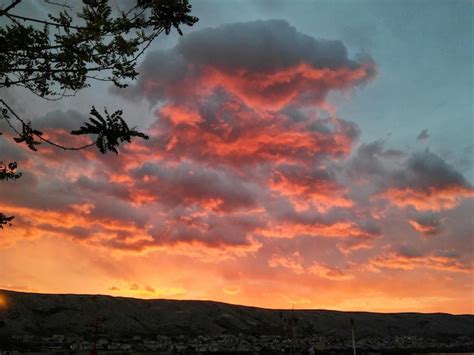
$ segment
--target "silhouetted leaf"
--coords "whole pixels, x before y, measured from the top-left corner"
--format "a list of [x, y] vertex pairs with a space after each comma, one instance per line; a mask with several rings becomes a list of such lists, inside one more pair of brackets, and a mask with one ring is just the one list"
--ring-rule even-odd
[[0, 229], [3, 229], [5, 225], [9, 225], [10, 226], [12, 225], [11, 222], [14, 218], [14, 216], [7, 216], [2, 213], [0, 213]]
[[106, 109], [104, 109], [105, 119], [93, 106], [90, 112], [91, 117], [89, 119], [90, 122], [85, 122], [79, 130], [72, 131], [71, 134], [76, 135], [81, 135], [88, 134], [97, 135], [96, 144], [101, 153], [105, 154], [108, 150], [118, 154], [117, 147], [124, 142], [131, 142], [132, 137], [138, 137], [144, 139], [150, 139], [147, 135], [134, 129], [135, 128], [130, 129], [122, 117], [123, 112], [121, 110], [115, 111], [111, 116]]
[[31, 122], [27, 122], [29, 123], [22, 123], [22, 131], [19, 135], [19, 137], [15, 137], [12, 139], [14, 139], [16, 143], [22, 143], [24, 142], [28, 147], [30, 149], [34, 151], [38, 151], [37, 150], [36, 146], [40, 144], [42, 142], [35, 140], [35, 136], [39, 136], [43, 135], [43, 132], [36, 130], [31, 127]]
[[0, 162], [0, 181], [16, 180], [16, 179], [20, 178], [22, 174], [16, 172], [17, 167], [17, 163], [15, 162], [10, 163], [6, 164], [2, 162]]

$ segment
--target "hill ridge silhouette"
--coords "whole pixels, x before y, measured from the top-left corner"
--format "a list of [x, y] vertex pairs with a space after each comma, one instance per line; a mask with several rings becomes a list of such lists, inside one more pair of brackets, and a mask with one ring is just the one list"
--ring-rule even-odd
[[317, 334], [339, 337], [347, 337], [350, 333], [350, 318], [354, 319], [356, 331], [359, 337], [371, 337], [412, 335], [425, 337], [474, 336], [474, 315], [454, 315], [446, 313], [420, 313], [416, 312], [382, 313], [360, 311], [310, 310], [272, 309], [230, 304], [216, 301], [196, 300], [144, 299], [128, 297], [117, 297], [108, 295], [52, 294], [0, 290], [0, 294], [6, 299], [6, 307], [0, 310], [1, 332], [9, 334], [30, 334], [39, 335], [62, 334], [68, 335], [88, 333], [92, 320], [99, 318], [104, 319], [100, 331], [110, 336], [129, 334], [147, 336], [165, 335], [258, 334], [278, 335], [283, 333], [284, 323], [291, 318], [297, 319], [298, 330], [302, 336]]

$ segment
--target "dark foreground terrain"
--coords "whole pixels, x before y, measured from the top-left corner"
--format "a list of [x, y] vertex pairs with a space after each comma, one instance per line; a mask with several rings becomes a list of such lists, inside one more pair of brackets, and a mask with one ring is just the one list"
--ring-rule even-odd
[[354, 319], [356, 342], [361, 354], [368, 351], [474, 351], [474, 315], [402, 313], [387, 314], [362, 312], [344, 312], [320, 310], [273, 310], [233, 305], [208, 301], [147, 300], [99, 295], [59, 295], [26, 293], [0, 290], [0, 294], [5, 300], [0, 308], [0, 350], [43, 351], [86, 351], [95, 343], [100, 350], [129, 352], [138, 351], [197, 353], [253, 352], [268, 353], [284, 350], [295, 353], [299, 352], [344, 351], [351, 348], [351, 332], [350, 319]]

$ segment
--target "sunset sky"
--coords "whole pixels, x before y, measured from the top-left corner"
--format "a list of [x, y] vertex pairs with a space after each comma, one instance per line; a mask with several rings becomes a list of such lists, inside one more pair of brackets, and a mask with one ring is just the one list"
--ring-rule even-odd
[[[23, 178], [0, 183], [0, 212], [16, 216], [13, 227], [0, 230], [0, 288], [32, 292], [105, 294], [146, 298], [205, 299], [270, 308], [306, 308], [392, 312], [404, 311], [474, 313], [474, 196], [473, 57], [473, 1], [416, 1], [194, 0], [192, 13], [201, 20], [192, 28], [183, 27], [184, 36], [159, 37], [143, 56], [138, 69], [140, 76], [127, 90], [96, 81], [73, 97], [50, 103], [16, 88], [0, 91], [1, 95], [18, 113], [56, 140], [70, 144], [85, 142], [67, 134], [87, 120], [90, 107], [122, 109], [128, 122], [149, 134], [150, 141], [137, 141], [122, 147], [119, 155], [102, 155], [96, 150], [66, 153], [42, 144], [37, 154], [15, 143], [4, 122], [0, 121], [0, 161], [17, 161]], [[14, 10], [46, 18], [48, 11], [42, 2], [29, 1]]]

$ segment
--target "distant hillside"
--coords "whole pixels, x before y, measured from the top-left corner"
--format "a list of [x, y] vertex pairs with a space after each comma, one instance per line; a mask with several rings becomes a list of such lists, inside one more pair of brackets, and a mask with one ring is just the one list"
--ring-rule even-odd
[[27, 293], [0, 290], [0, 294], [7, 298], [7, 309], [0, 309], [0, 334], [24, 334], [47, 335], [57, 334], [72, 335], [87, 334], [96, 318], [102, 318], [101, 332], [110, 336], [131, 335], [154, 336], [158, 334], [172, 335], [237, 334], [282, 334], [286, 323], [294, 317], [297, 321], [299, 332], [305, 335], [320, 334], [347, 338], [350, 333], [350, 318], [354, 318], [357, 337], [408, 335], [428, 337], [474, 336], [474, 315], [464, 315], [405, 313], [386, 314], [362, 312], [345, 312], [318, 310], [273, 310], [233, 305], [215, 302], [203, 301], [148, 300], [98, 295], [59, 295]]

